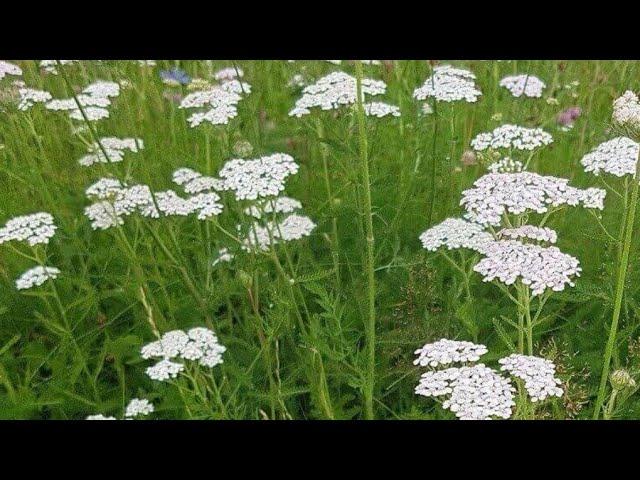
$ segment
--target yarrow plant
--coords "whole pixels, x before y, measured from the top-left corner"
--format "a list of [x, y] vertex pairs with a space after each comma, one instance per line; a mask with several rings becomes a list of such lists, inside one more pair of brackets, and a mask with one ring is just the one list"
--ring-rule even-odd
[[[516, 389], [509, 379], [482, 363], [475, 364], [488, 350], [485, 345], [464, 341], [442, 339], [436, 342], [427, 344], [414, 352], [419, 357], [412, 363], [425, 367], [430, 367], [428, 371], [422, 374], [419, 382], [415, 389], [416, 394], [441, 400], [443, 408], [449, 410], [462, 420], [488, 420], [496, 418], [506, 419], [511, 418], [517, 405], [515, 395]], [[498, 360], [502, 370], [524, 381], [524, 388], [533, 403], [537, 403], [553, 396], [562, 396], [561, 381], [555, 377], [555, 365], [549, 360], [539, 357], [514, 354]], [[526, 412], [525, 400], [521, 399], [518, 403], [518, 408]], [[451, 364], [459, 365], [443, 369], [437, 368]]]
[[52, 99], [46, 103], [46, 108], [55, 111], [68, 111], [70, 119], [81, 121], [86, 120], [91, 121], [95, 121], [110, 117], [108, 108], [111, 104], [111, 99], [120, 95], [120, 87], [118, 83], [106, 81], [99, 81], [93, 83], [88, 86], [79, 94], [71, 98], [63, 99]]
[[89, 153], [79, 160], [79, 164], [83, 166], [90, 166], [99, 163], [117, 163], [123, 161], [126, 151], [135, 153], [145, 148], [142, 139], [136, 138], [129, 138], [103, 137], [93, 144], [89, 149]]
[[16, 76], [22, 76], [22, 69], [18, 66], [14, 64], [1, 60], [0, 61], [0, 80], [2, 80], [5, 76], [9, 75]]
[[520, 97], [524, 95], [526, 97], [540, 98], [544, 89], [547, 85], [535, 75], [516, 75], [504, 77], [500, 82], [500, 86], [507, 88], [514, 97]]
[[417, 100], [425, 100], [431, 97], [440, 102], [448, 102], [463, 101], [471, 103], [475, 103], [482, 94], [475, 84], [476, 75], [468, 70], [453, 67], [449, 65], [442, 65], [433, 68], [433, 74], [427, 78], [422, 86], [414, 90], [413, 95]]
[[[156, 410], [154, 406], [148, 399], [133, 398], [127, 405], [125, 409], [124, 416], [124, 420], [130, 420], [142, 417], [148, 416]], [[102, 414], [94, 414], [86, 417], [86, 420], [117, 420], [116, 417], [110, 416], [106, 416]]]

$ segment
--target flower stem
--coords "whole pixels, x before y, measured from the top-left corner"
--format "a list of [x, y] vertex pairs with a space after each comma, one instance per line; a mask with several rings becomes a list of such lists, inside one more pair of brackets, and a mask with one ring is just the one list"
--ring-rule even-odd
[[621, 311], [622, 303], [630, 252], [631, 243], [633, 235], [636, 208], [640, 184], [639, 182], [640, 172], [640, 153], [636, 165], [636, 171], [634, 176], [630, 201], [626, 213], [624, 230], [624, 236], [622, 250], [619, 267], [617, 273], [617, 278], [614, 307], [609, 334], [605, 349], [603, 366], [596, 403], [593, 414], [593, 419], [598, 419], [604, 403], [605, 392], [610, 368], [611, 359], [616, 342], [619, 319]]
[[358, 60], [356, 64], [356, 114], [358, 129], [359, 149], [361, 164], [364, 195], [364, 205], [366, 236], [366, 261], [368, 310], [368, 317], [365, 323], [366, 348], [367, 352], [367, 368], [364, 392], [365, 402], [365, 419], [374, 419], [373, 404], [373, 397], [375, 377], [375, 330], [376, 324], [375, 301], [374, 252], [374, 242], [371, 193], [368, 160], [368, 150], [362, 89], [362, 80], [363, 74], [362, 63]]

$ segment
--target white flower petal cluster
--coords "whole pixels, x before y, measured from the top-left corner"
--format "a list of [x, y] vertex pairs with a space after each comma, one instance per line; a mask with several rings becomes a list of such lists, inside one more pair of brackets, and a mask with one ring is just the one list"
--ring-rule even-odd
[[503, 214], [520, 214], [530, 211], [538, 213], [546, 213], [550, 207], [557, 207], [563, 205], [577, 206], [581, 204], [586, 208], [604, 209], [603, 201], [607, 191], [596, 188], [580, 189], [568, 185], [567, 179], [550, 176], [544, 176], [530, 172], [521, 172], [517, 173], [488, 173], [477, 180], [471, 188], [463, 191], [460, 204], [466, 209], [465, 217], [470, 221], [484, 225], [500, 225]]
[[439, 371], [430, 371], [423, 374], [419, 383], [415, 390], [416, 394], [429, 397], [449, 396], [443, 403], [443, 408], [450, 410], [460, 419], [467, 420], [487, 420], [497, 418], [507, 419], [511, 417], [513, 408], [515, 406], [514, 397], [515, 389], [509, 380], [483, 364], [472, 366], [466, 366], [458, 368], [450, 368]]
[[470, 103], [476, 102], [478, 98], [482, 94], [475, 84], [475, 75], [470, 71], [453, 67], [449, 65], [435, 66], [432, 76], [428, 77], [422, 86], [414, 90], [413, 97], [419, 100], [424, 100], [430, 97], [434, 97], [436, 101], [450, 102], [463, 100]]
[[204, 122], [208, 122], [214, 125], [228, 124], [229, 121], [237, 116], [237, 105], [242, 98], [237, 92], [231, 91], [234, 88], [225, 89], [219, 86], [215, 86], [207, 90], [199, 91], [191, 93], [182, 99], [179, 108], [184, 109], [202, 109], [189, 116], [187, 120], [192, 128], [198, 126]]
[[205, 220], [222, 212], [223, 207], [220, 201], [220, 197], [216, 192], [201, 193], [185, 198], [181, 197], [173, 190], [162, 191], [153, 193], [147, 185], [137, 185], [129, 186], [111, 178], [102, 178], [87, 189], [86, 193], [89, 198], [101, 200], [85, 208], [85, 215], [90, 219], [92, 228], [103, 230], [124, 224], [124, 217], [136, 213], [148, 218], [159, 218], [163, 216], [186, 216], [196, 213], [198, 220]]
[[235, 256], [225, 247], [218, 250], [218, 254], [217, 258], [213, 259], [212, 266], [215, 266], [220, 263], [225, 262], [223, 263], [228, 263], [232, 261]]
[[[120, 91], [120, 87], [118, 83], [105, 81], [97, 81], [86, 87], [83, 91], [74, 98], [60, 99], [53, 99], [46, 103], [46, 108], [50, 110], [59, 111], [68, 111], [70, 118], [81, 121], [84, 120], [83, 111], [89, 121], [94, 121], [109, 117], [109, 112], [107, 108], [111, 105], [111, 98], [119, 95]], [[82, 112], [78, 106], [82, 107]]]
[[[346, 105], [352, 105], [356, 103], [357, 90], [355, 78], [343, 72], [336, 71], [320, 79], [316, 83], [306, 86], [303, 90], [301, 98], [297, 100], [293, 109], [289, 112], [289, 116], [300, 117], [311, 113], [311, 108], [319, 108], [322, 110], [334, 110]], [[382, 81], [366, 78], [362, 80], [362, 92], [363, 96], [368, 95], [374, 96], [384, 94], [386, 90], [386, 84]]]
[[37, 103], [46, 103], [52, 99], [52, 94], [46, 91], [28, 88], [20, 88], [19, 90], [20, 100], [18, 105], [18, 109], [22, 111], [28, 110]]
[[628, 90], [620, 97], [613, 101], [613, 113], [612, 118], [614, 122], [623, 127], [628, 127], [636, 129], [640, 129], [640, 101], [637, 95], [633, 92]]
[[89, 148], [89, 153], [79, 160], [79, 164], [83, 166], [90, 166], [99, 163], [115, 163], [122, 162], [127, 151], [136, 153], [144, 148], [143, 140], [139, 138], [130, 138], [104, 137], [99, 140], [100, 144], [96, 142]]
[[21, 76], [23, 72], [21, 68], [14, 64], [1, 60], [0, 61], [0, 80], [2, 80], [6, 75]]
[[223, 183], [221, 189], [234, 191], [237, 200], [255, 200], [261, 198], [276, 196], [284, 190], [284, 183], [287, 177], [298, 172], [299, 167], [290, 155], [282, 153], [277, 153], [256, 159], [234, 159], [227, 161], [219, 173]]
[[620, 177], [627, 175], [635, 175], [638, 158], [640, 151], [640, 145], [636, 142], [626, 137], [618, 137], [602, 143], [592, 151], [584, 156], [581, 161], [585, 171], [598, 175], [602, 172], [605, 172]]
[[555, 377], [555, 366], [553, 362], [547, 359], [538, 357], [519, 354], [513, 354], [498, 361], [501, 365], [501, 370], [509, 372], [512, 375], [523, 380], [527, 391], [533, 402], [541, 401], [553, 396], [560, 397], [563, 395], [563, 389], [558, 386], [562, 383], [559, 379]]
[[220, 88], [230, 93], [239, 94], [237, 95], [244, 94], [250, 94], [252, 90], [251, 85], [245, 82], [242, 82], [238, 80], [230, 80], [221, 84]]
[[214, 75], [214, 80], [221, 82], [226, 82], [234, 80], [240, 78], [244, 77], [244, 71], [240, 68], [228, 67], [217, 71]]
[[477, 151], [483, 151], [487, 149], [511, 149], [529, 151], [535, 150], [537, 148], [551, 144], [553, 140], [552, 136], [540, 128], [527, 128], [512, 124], [505, 124], [495, 128], [493, 131], [478, 134], [471, 142], [472, 148]]
[[139, 416], [146, 416], [154, 412], [154, 405], [146, 399], [133, 398], [128, 404], [125, 410], [124, 416], [127, 418], [133, 418]]
[[382, 102], [371, 102], [363, 105], [364, 109], [366, 115], [375, 117], [380, 118], [391, 115], [392, 116], [398, 117], [401, 115], [399, 107]]
[[136, 60], [139, 66], [142, 67], [151, 67], [156, 66], [157, 63], [156, 60]]
[[493, 242], [494, 240], [491, 234], [483, 230], [481, 225], [456, 218], [448, 218], [439, 224], [432, 227], [421, 234], [419, 238], [424, 248], [430, 251], [434, 251], [443, 246], [450, 250], [461, 248], [465, 248], [480, 252], [483, 252], [487, 244]]
[[516, 173], [520, 172], [524, 170], [524, 165], [521, 161], [513, 159], [509, 157], [505, 157], [489, 165], [487, 168], [491, 173]]
[[[197, 361], [200, 365], [211, 368], [223, 362], [222, 355], [227, 348], [220, 344], [216, 335], [213, 331], [203, 327], [196, 327], [185, 332], [181, 330], [175, 330], [165, 333], [161, 338], [142, 347], [141, 354], [143, 359], [162, 358], [156, 365], [147, 368], [146, 372], [153, 379], [162, 381], [174, 378], [185, 368], [184, 361]], [[172, 361], [177, 359], [181, 362]]]
[[58, 63], [59, 61], [61, 65], [69, 65], [78, 62], [78, 60], [58, 60], [60, 61], [52, 60], [40, 60], [39, 66], [47, 73], [56, 75], [59, 73], [57, 69]]
[[506, 237], [514, 240], [523, 239], [528, 239], [541, 242], [556, 243], [557, 239], [557, 234], [553, 229], [546, 227], [539, 227], [531, 225], [524, 225], [517, 228], [510, 228], [504, 229], [498, 232], [498, 238]]
[[45, 212], [38, 213], [16, 217], [7, 221], [4, 227], [0, 228], [0, 245], [6, 242], [13, 241], [24, 241], [33, 246], [39, 244], [48, 244], [50, 239], [54, 236], [57, 227], [54, 223], [53, 216]]
[[262, 200], [257, 202], [253, 205], [245, 209], [244, 212], [246, 215], [250, 215], [257, 219], [261, 218], [263, 214], [282, 213], [291, 213], [302, 208], [301, 202], [293, 198], [285, 196], [281, 196], [271, 200]]
[[181, 185], [186, 193], [193, 194], [214, 190], [218, 191], [223, 190], [224, 186], [222, 180], [209, 176], [205, 176], [194, 170], [185, 167], [175, 170], [172, 178], [174, 183]]
[[116, 418], [112, 416], [105, 416], [102, 414], [97, 414], [95, 415], [91, 415], [87, 416], [85, 420], [95, 421], [112, 420], [116, 420]]
[[413, 363], [416, 365], [434, 367], [442, 365], [448, 365], [452, 363], [459, 363], [476, 362], [488, 351], [485, 345], [477, 344], [467, 341], [457, 341], [444, 338], [435, 342], [427, 344], [414, 352], [418, 357]]
[[54, 267], [38, 266], [25, 271], [16, 281], [16, 288], [20, 290], [29, 289], [35, 286], [40, 286], [48, 280], [51, 279], [56, 279], [60, 273], [60, 270]]
[[562, 252], [556, 246], [544, 247], [533, 244], [526, 244], [513, 240], [503, 240], [490, 243], [483, 254], [484, 258], [474, 266], [474, 270], [482, 275], [484, 283], [497, 280], [508, 286], [513, 284], [518, 280], [531, 288], [532, 296], [537, 296], [541, 294], [549, 287], [554, 291], [562, 291], [566, 285], [574, 286], [572, 278], [580, 275], [581, 270], [578, 259]]
[[516, 75], [504, 77], [500, 82], [499, 85], [508, 89], [514, 97], [520, 97], [523, 95], [527, 97], [540, 98], [546, 85], [544, 82], [537, 77], [532, 75], [520, 74], [522, 75]]
[[310, 235], [317, 225], [308, 217], [296, 214], [292, 214], [280, 221], [269, 221], [265, 226], [255, 223], [251, 226], [243, 241], [242, 249], [246, 251], [256, 250], [261, 251], [267, 251], [272, 244], [276, 244], [282, 241], [286, 241], [297, 240]]

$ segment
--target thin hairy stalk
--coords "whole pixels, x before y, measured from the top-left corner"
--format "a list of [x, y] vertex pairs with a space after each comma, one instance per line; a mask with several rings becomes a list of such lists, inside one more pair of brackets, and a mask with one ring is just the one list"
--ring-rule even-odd
[[619, 319], [621, 311], [624, 291], [634, 227], [636, 209], [640, 184], [638, 180], [640, 176], [640, 157], [636, 164], [636, 171], [634, 176], [630, 201], [628, 205], [628, 210], [624, 221], [625, 225], [623, 229], [624, 235], [620, 260], [617, 275], [614, 306], [608, 339], [605, 348], [603, 365], [597, 397], [592, 419], [598, 419], [600, 415], [604, 402], [606, 386], [609, 374], [611, 358], [616, 344]]
[[367, 353], [367, 369], [364, 395], [365, 399], [365, 418], [374, 419], [373, 398], [375, 379], [375, 361], [376, 317], [375, 308], [374, 241], [372, 207], [366, 127], [363, 103], [362, 84], [363, 73], [362, 64], [358, 59], [356, 63], [356, 86], [357, 90], [356, 111], [362, 180], [362, 185], [364, 193], [364, 217], [366, 232], [366, 259], [367, 289], [368, 317], [365, 324], [366, 345]]

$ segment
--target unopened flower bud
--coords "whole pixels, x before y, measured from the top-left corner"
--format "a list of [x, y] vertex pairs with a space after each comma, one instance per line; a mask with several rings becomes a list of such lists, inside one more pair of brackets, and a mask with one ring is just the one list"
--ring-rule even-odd
[[636, 383], [635, 381], [627, 371], [623, 369], [619, 369], [610, 374], [610, 381], [613, 389], [617, 391], [635, 387]]

